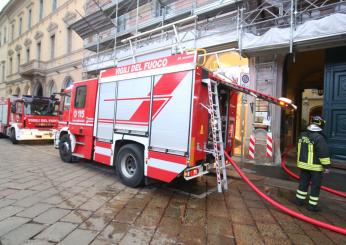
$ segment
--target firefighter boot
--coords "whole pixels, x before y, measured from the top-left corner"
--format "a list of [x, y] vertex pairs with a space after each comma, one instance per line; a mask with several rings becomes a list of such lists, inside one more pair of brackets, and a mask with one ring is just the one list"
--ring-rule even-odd
[[294, 204], [296, 204], [298, 206], [302, 206], [304, 205], [307, 193], [307, 192], [302, 191], [298, 189], [296, 193], [296, 198], [295, 196]]
[[319, 212], [320, 210], [320, 209], [317, 204], [318, 204], [319, 197], [317, 197], [309, 196], [309, 203], [307, 207], [307, 210], [314, 212]]
[[317, 212], [321, 211], [321, 208], [316, 205], [314, 205], [308, 204], [306, 208], [308, 208], [306, 209], [313, 212]]
[[304, 200], [296, 198], [294, 200], [294, 204], [298, 206], [303, 206], [304, 204]]

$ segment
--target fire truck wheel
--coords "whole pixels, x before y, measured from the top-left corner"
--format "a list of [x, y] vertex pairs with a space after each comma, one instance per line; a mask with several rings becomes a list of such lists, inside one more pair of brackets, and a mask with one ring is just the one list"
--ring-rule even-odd
[[18, 140], [16, 140], [16, 136], [15, 129], [12, 128], [11, 130], [10, 139], [13, 145], [14, 144], [18, 144]]
[[143, 151], [138, 145], [134, 144], [127, 144], [120, 148], [119, 152], [117, 156], [116, 171], [122, 182], [124, 184], [131, 187], [136, 187], [142, 185], [144, 181], [144, 156]]
[[71, 163], [73, 162], [73, 158], [71, 150], [71, 144], [70, 139], [68, 134], [66, 134], [62, 136], [59, 143], [59, 153], [61, 158], [64, 162]]

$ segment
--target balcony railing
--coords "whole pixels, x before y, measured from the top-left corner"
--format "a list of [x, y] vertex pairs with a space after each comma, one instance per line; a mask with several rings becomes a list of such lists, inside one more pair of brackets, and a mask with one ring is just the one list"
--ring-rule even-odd
[[40, 76], [45, 76], [46, 72], [46, 67], [48, 66], [44, 62], [36, 60], [33, 60], [19, 66], [19, 74], [24, 77], [29, 77], [37, 75]]

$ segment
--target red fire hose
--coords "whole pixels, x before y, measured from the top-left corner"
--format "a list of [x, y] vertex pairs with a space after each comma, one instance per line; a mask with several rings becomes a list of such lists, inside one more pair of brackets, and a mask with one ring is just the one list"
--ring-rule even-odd
[[226, 158], [227, 158], [238, 173], [249, 186], [260, 196], [265, 200], [278, 209], [296, 218], [300, 219], [304, 221], [320, 227], [326, 229], [345, 235], [346, 235], [346, 229], [341, 227], [336, 226], [316, 220], [303, 215], [292, 210], [280, 204], [266, 195], [251, 182], [240, 169], [237, 165], [235, 161], [226, 153], [225, 154]]
[[[282, 160], [281, 165], [282, 167], [285, 171], [288, 174], [292, 177], [298, 180], [301, 178], [290, 170], [288, 168], [286, 165], [286, 160], [288, 152], [294, 147], [290, 146], [286, 148], [282, 156]], [[339, 196], [342, 197], [346, 198], [346, 193], [344, 192], [339, 191], [329, 188], [325, 186], [321, 186], [322, 191], [323, 190]]]

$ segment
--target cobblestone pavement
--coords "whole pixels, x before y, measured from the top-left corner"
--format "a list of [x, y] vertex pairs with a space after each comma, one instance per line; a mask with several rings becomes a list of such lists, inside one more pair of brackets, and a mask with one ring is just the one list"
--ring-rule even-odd
[[[128, 188], [121, 184], [111, 169], [88, 162], [70, 164], [62, 163], [52, 145], [13, 145], [6, 139], [0, 139], [0, 239], [2, 244], [94, 244], [228, 244], [346, 244], [346, 237], [335, 233], [323, 230], [292, 218], [267, 205], [239, 179], [231, 179], [229, 191], [223, 194], [211, 193], [205, 197], [196, 198], [194, 194], [198, 189], [203, 191], [215, 187], [215, 176], [209, 176], [181, 185], [168, 185], [158, 184], [136, 189]], [[346, 215], [345, 202], [324, 196], [322, 200], [323, 213], [312, 214], [302, 208], [298, 211], [323, 221], [346, 227]], [[288, 199], [292, 197], [292, 192], [262, 185], [262, 188], [280, 202], [296, 210]], [[181, 187], [192, 187], [189, 194], [181, 193]], [[261, 178], [255, 178], [256, 184], [261, 185]]]

